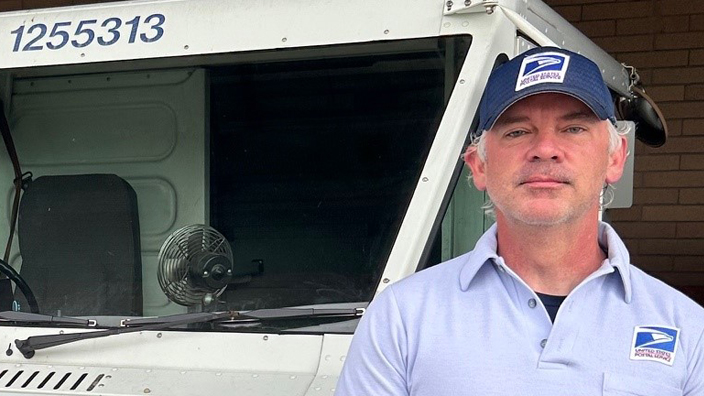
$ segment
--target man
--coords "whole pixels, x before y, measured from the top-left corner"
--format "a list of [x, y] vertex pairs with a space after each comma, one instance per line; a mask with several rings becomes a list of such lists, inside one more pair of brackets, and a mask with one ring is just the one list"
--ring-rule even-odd
[[493, 203], [497, 223], [482, 236], [472, 252], [418, 273], [387, 288], [372, 303], [357, 330], [337, 387], [337, 395], [704, 395], [704, 308], [630, 264], [625, 246], [611, 227], [598, 221], [601, 191], [620, 178], [627, 154], [626, 139], [617, 132], [611, 96], [596, 65], [579, 54], [555, 48], [535, 48], [515, 58], [493, 71], [480, 105], [479, 131], [464, 157], [478, 189], [487, 191]]

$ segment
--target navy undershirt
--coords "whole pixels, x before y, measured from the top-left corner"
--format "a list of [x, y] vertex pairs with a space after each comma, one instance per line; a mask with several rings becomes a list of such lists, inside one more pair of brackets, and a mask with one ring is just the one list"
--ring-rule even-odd
[[566, 296], [557, 296], [544, 294], [536, 292], [537, 296], [539, 297], [546, 309], [549, 315], [552, 322], [554, 322], [556, 316], [560, 306], [564, 300], [565, 300]]

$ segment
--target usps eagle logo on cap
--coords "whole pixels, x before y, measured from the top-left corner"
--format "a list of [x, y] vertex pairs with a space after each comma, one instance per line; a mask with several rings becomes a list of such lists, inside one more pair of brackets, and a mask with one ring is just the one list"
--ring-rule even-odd
[[556, 52], [544, 52], [528, 56], [523, 60], [518, 75], [515, 91], [519, 91], [525, 88], [542, 83], [562, 83], [565, 77], [570, 59], [569, 55]]
[[648, 360], [663, 363], [671, 366], [673, 365], [677, 349], [679, 330], [678, 328], [663, 326], [635, 326], [630, 358], [632, 360]]

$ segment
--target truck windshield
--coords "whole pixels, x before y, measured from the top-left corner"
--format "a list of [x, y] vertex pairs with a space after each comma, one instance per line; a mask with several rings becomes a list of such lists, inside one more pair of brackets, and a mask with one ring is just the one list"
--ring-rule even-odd
[[[13, 85], [10, 122], [23, 172], [32, 172], [19, 209], [18, 235], [10, 261], [35, 294], [40, 312], [48, 315], [95, 316], [151, 316], [200, 311], [249, 310], [268, 308], [369, 301], [373, 295], [432, 144], [448, 98], [472, 39], [462, 36], [360, 44], [313, 49], [281, 51], [195, 60], [188, 70], [154, 70], [37, 77], [19, 75]], [[204, 252], [188, 252], [193, 235], [180, 242], [168, 237], [181, 227], [205, 223], [224, 238], [213, 244], [230, 251], [231, 272], [215, 274]], [[192, 261], [183, 267], [161, 256], [169, 243]], [[183, 283], [166, 288], [162, 274], [182, 270]], [[29, 312], [29, 305], [18, 288], [13, 296], [15, 309]], [[12, 190], [12, 170], [3, 171], [5, 191]], [[208, 288], [212, 279], [222, 282], [205, 294], [191, 292]], [[195, 295], [186, 303], [178, 295]], [[205, 274], [199, 283], [188, 279]], [[0, 301], [6, 310], [12, 301]]]

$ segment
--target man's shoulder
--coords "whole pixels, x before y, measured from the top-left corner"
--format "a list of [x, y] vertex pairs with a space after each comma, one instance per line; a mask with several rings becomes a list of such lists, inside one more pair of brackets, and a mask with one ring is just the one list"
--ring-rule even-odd
[[400, 288], [411, 288], [415, 287], [419, 284], [424, 284], [433, 283], [439, 281], [455, 281], [459, 282], [459, 277], [462, 270], [471, 260], [472, 250], [470, 252], [421, 270], [405, 278], [394, 284], [396, 291]]
[[633, 291], [633, 298], [640, 301], [644, 301], [656, 307], [671, 307], [677, 313], [688, 317], [691, 319], [704, 324], [704, 308], [685, 294], [657, 278], [647, 273], [635, 265], [630, 265], [630, 274]]
[[415, 305], [417, 301], [437, 298], [441, 299], [447, 297], [451, 294], [460, 292], [460, 275], [464, 267], [468, 265], [479, 265], [472, 262], [471, 257], [472, 253], [471, 251], [457, 257], [421, 270], [389, 286], [399, 305]]

